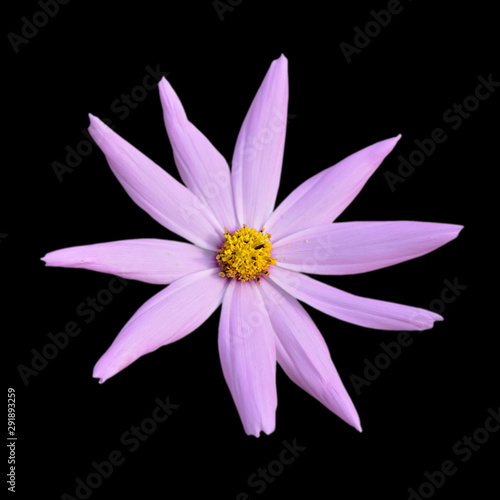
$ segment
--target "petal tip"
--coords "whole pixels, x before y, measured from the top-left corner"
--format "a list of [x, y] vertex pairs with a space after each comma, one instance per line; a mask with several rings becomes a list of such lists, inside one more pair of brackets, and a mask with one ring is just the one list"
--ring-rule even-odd
[[168, 90], [171, 86], [167, 79], [163, 76], [160, 81], [159, 80], [158, 86], [160, 93], [161, 94], [162, 94]]
[[402, 137], [402, 134], [398, 134], [398, 135], [391, 138], [387, 140], [391, 145], [391, 150], [392, 150]]
[[94, 367], [92, 375], [92, 377], [98, 379], [98, 384], [102, 384], [106, 381], [111, 377], [114, 375], [105, 372], [107, 371], [100, 366], [100, 361], [102, 360], [99, 360]]
[[104, 383], [108, 378], [104, 376], [97, 375], [94, 370], [94, 372], [92, 376], [93, 378], [98, 379], [98, 382], [100, 385]]
[[442, 321], [444, 320], [444, 317], [436, 313], [432, 313], [432, 316], [433, 322]]
[[58, 251], [52, 251], [54, 252], [49, 252], [39, 259], [45, 264], [46, 267], [56, 267], [59, 265], [54, 258], [54, 253]]
[[89, 122], [89, 128], [91, 127], [95, 127], [102, 123], [100, 119], [96, 116], [90, 113], [88, 114]]
[[275, 426], [273, 425], [272, 427], [266, 428], [260, 428], [245, 430], [246, 434], [250, 436], [255, 436], [253, 437], [259, 438], [264, 435], [271, 435], [275, 430]]
[[456, 224], [455, 227], [455, 238], [459, 235], [464, 228], [464, 226], [462, 225]]
[[443, 321], [444, 319], [442, 316], [436, 313], [422, 309], [414, 313], [413, 317], [410, 320], [410, 324], [414, 325], [416, 331], [422, 331], [434, 328], [434, 323], [438, 321]]
[[362, 432], [362, 429], [359, 416], [357, 411], [351, 399], [350, 398], [345, 400], [345, 405], [340, 413], [334, 412], [343, 420], [350, 425], [359, 432]]
[[89, 127], [89, 131], [91, 128], [95, 128], [104, 129], [109, 128], [103, 120], [102, 120], [98, 117], [89, 113], [88, 115], [90, 122]]
[[177, 127], [180, 125], [171, 121], [174, 116], [181, 123], [187, 121], [187, 116], [178, 96], [172, 86], [165, 77], [159, 83], [160, 99], [164, 113], [165, 123], [168, 132], [171, 127]]
[[88, 130], [91, 136], [101, 149], [103, 148], [101, 146], [104, 140], [108, 140], [113, 139], [116, 135], [113, 131], [113, 125], [111, 124], [109, 125], [99, 118], [99, 117], [89, 114], [90, 123], [88, 127]]
[[273, 60], [271, 64], [271, 68], [275, 67], [276, 69], [284, 71], [287, 71], [288, 65], [288, 60], [284, 54], [282, 53], [278, 58]]
[[[459, 224], [452, 224], [442, 223], [441, 225], [444, 235], [445, 233], [446, 240], [443, 244], [451, 241], [457, 238], [458, 236], [464, 228], [464, 226]], [[436, 224], [441, 224], [439, 223], [433, 223]]]
[[88, 129], [90, 133], [95, 140], [94, 134], [100, 126], [102, 122], [99, 118], [89, 113], [88, 118], [89, 116], [89, 124]]

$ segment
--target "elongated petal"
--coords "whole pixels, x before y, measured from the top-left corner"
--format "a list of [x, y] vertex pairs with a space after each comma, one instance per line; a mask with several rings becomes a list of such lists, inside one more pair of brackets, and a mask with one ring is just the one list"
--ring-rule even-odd
[[140, 357], [157, 349], [162, 346], [175, 342], [193, 331], [206, 321], [221, 303], [227, 285], [227, 281], [219, 277], [217, 268], [190, 274], [177, 280], [143, 304], [126, 324], [107, 351], [99, 360], [94, 369], [93, 376], [103, 382], [125, 368]]
[[272, 234], [273, 242], [302, 229], [329, 223], [335, 220], [352, 201], [357, 195], [373, 173], [392, 150], [401, 136], [378, 142], [351, 155], [340, 162], [308, 179], [291, 193], [277, 208], [264, 224], [267, 232]]
[[246, 433], [258, 437], [262, 430], [268, 435], [274, 431], [277, 401], [275, 375], [276, 369], [276, 353], [274, 335], [262, 298], [254, 282], [241, 283], [233, 279], [228, 286], [224, 297], [219, 328], [219, 350], [223, 373], [242, 421]]
[[127, 279], [133, 279], [155, 284], [168, 284], [177, 279], [191, 273], [216, 267], [214, 253], [184, 242], [154, 239], [134, 239], [71, 247], [50, 252], [42, 258], [47, 266], [55, 267], [79, 268], [117, 275]]
[[308, 228], [288, 236], [273, 245], [273, 255], [281, 267], [306, 273], [339, 275], [361, 273], [389, 266], [415, 258], [430, 252], [456, 238], [463, 226], [428, 222], [406, 221], [370, 221], [366, 222], [350, 222], [329, 224]]
[[262, 280], [260, 290], [263, 296], [276, 337], [277, 360], [287, 375], [300, 387], [317, 399], [329, 409], [355, 428], [361, 432], [360, 420], [353, 403], [343, 384], [331, 359], [328, 348], [321, 334], [309, 315], [297, 300], [277, 286], [271, 280]]
[[89, 131], [93, 138], [105, 155], [111, 169], [131, 198], [154, 219], [168, 229], [203, 248], [214, 250], [218, 248], [224, 228], [217, 227], [217, 222], [203, 209], [195, 195], [161, 168], [104, 124], [100, 119], [90, 115], [91, 123]]
[[236, 210], [241, 225], [246, 224], [250, 227], [261, 229], [263, 223], [270, 215], [274, 207], [278, 190], [281, 172], [286, 131], [288, 95], [287, 59], [283, 55], [278, 59], [273, 61], [253, 101], [244, 121], [238, 136], [235, 148], [232, 165], [232, 180]]
[[277, 268], [270, 273], [270, 278], [288, 293], [299, 300], [324, 313], [347, 322], [374, 329], [416, 331], [425, 330], [433, 327], [434, 322], [442, 320], [441, 316], [430, 311], [410, 306], [357, 296], [343, 291], [296, 272]]
[[181, 102], [170, 84], [163, 78], [160, 82], [159, 87], [166, 128], [172, 147], [175, 161], [184, 184], [200, 199], [200, 207], [207, 207], [218, 221], [221, 227], [227, 227], [231, 232], [238, 228], [235, 213], [229, 167], [227, 162], [210, 142], [194, 125], [189, 122]]

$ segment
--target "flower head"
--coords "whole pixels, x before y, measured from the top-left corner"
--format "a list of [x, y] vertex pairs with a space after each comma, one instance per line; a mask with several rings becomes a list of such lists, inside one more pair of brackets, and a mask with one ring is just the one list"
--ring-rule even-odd
[[222, 271], [218, 274], [222, 277], [235, 278], [241, 281], [257, 280], [260, 285], [260, 277], [269, 275], [268, 269], [271, 264], [276, 266], [276, 259], [271, 256], [271, 250], [272, 244], [270, 240], [270, 234], [264, 234], [264, 227], [260, 232], [253, 228], [248, 228], [245, 223], [243, 227], [231, 234], [225, 229], [225, 241], [220, 250], [218, 250], [216, 259]]
[[275, 377], [277, 362], [292, 380], [352, 426], [361, 431], [358, 414], [336, 370], [323, 337], [299, 300], [335, 318], [369, 328], [388, 330], [425, 330], [443, 317], [424, 309], [352, 295], [302, 274], [336, 275], [361, 273], [386, 267], [426, 254], [455, 238], [463, 227], [458, 225], [409, 221], [361, 222], [334, 222], [397, 143], [400, 136], [375, 143], [308, 179], [274, 209], [280, 179], [284, 147], [288, 97], [287, 60], [283, 55], [272, 64], [249, 109], [237, 139], [231, 168], [205, 136], [188, 120], [178, 96], [164, 78], [159, 85], [165, 123], [183, 185], [92, 115], [90, 133], [105, 155], [112, 170], [131, 198], [160, 224], [191, 242], [150, 239], [128, 240], [67, 248], [48, 253], [43, 259], [48, 266], [84, 268], [167, 286], [139, 308], [94, 367], [94, 375], [102, 383], [142, 356], [194, 332], [222, 303], [218, 341], [222, 369], [246, 432], [257, 436], [274, 431], [277, 401]]

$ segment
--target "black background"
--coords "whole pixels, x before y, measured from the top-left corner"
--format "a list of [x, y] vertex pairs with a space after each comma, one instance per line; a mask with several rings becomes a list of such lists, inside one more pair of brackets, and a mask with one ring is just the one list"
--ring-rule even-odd
[[[338, 44], [353, 43], [354, 32], [372, 19], [370, 10], [386, 9], [387, 2], [327, 3], [240, 1], [219, 16], [213, 2], [69, 2], [16, 52], [6, 36], [6, 160], [3, 165], [2, 204], [1, 245], [4, 338], [8, 339], [6, 353], [7, 383], [17, 394], [16, 494], [20, 498], [60, 498], [65, 493], [75, 497], [76, 478], [84, 479], [116, 449], [126, 458], [89, 498], [206, 498], [235, 499], [243, 491], [253, 499], [297, 497], [353, 499], [364, 498], [404, 499], [446, 460], [452, 459], [458, 470], [432, 495], [436, 498], [491, 498], [499, 436], [494, 434], [464, 463], [453, 451], [455, 444], [484, 425], [489, 409], [498, 409], [497, 360], [493, 268], [494, 247], [487, 192], [499, 163], [492, 154], [499, 134], [494, 122], [497, 97], [494, 93], [454, 130], [442, 117], [449, 108], [474, 94], [480, 75], [500, 80], [494, 64], [494, 16], [486, 2], [460, 3], [402, 2], [403, 10], [348, 63]], [[363, 376], [366, 360], [374, 362], [383, 342], [395, 341], [398, 333], [362, 329], [308, 309], [324, 335], [336, 366], [359, 412], [364, 430], [360, 435], [278, 372], [277, 431], [258, 439], [246, 436], [223, 378], [217, 351], [218, 310], [203, 326], [183, 340], [145, 356], [101, 386], [91, 376], [93, 366], [135, 310], [162, 287], [132, 281], [88, 324], [77, 312], [77, 306], [107, 287], [112, 276], [85, 271], [44, 267], [39, 258], [49, 251], [69, 246], [142, 237], [178, 239], [137, 208], [117, 182], [97, 147], [59, 182], [52, 163], [65, 163], [66, 147], [76, 148], [88, 123], [87, 113], [111, 119], [117, 132], [177, 177], [163, 122], [158, 90], [153, 90], [123, 119], [111, 109], [112, 102], [141, 84], [150, 66], [167, 73], [191, 120], [230, 161], [239, 126], [271, 62], [283, 52], [289, 60], [290, 114], [279, 202], [303, 180], [371, 143], [402, 133], [403, 138], [339, 220], [419, 220], [464, 224], [460, 238], [422, 258], [371, 273], [319, 279], [353, 293], [427, 308], [438, 303], [447, 279], [468, 286], [441, 312], [446, 319], [431, 330], [412, 334], [413, 343], [357, 395], [351, 375]], [[61, 331], [68, 321], [77, 321], [83, 331], [25, 385], [18, 371], [49, 343], [48, 334]], [[398, 173], [399, 154], [407, 158], [416, 147], [413, 140], [429, 138], [436, 127], [444, 128], [448, 138], [392, 192], [383, 173]], [[152, 415], [156, 397], [180, 405], [133, 453], [120, 436]], [[283, 440], [306, 448], [262, 492], [247, 483], [250, 476], [280, 457]], [[24, 15], [29, 21], [42, 8], [34, 1], [11, 3], [5, 33], [21, 34]]]

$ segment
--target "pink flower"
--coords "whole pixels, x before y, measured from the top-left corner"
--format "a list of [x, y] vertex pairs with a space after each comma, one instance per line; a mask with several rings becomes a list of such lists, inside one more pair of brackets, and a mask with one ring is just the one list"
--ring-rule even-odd
[[348, 222], [331, 224], [355, 197], [401, 136], [375, 143], [305, 181], [274, 210], [281, 172], [285, 138], [288, 96], [287, 59], [283, 56], [273, 62], [253, 101], [237, 138], [231, 172], [227, 162], [199, 130], [189, 122], [179, 99], [165, 78], [159, 84], [165, 123], [183, 185], [92, 115], [89, 131], [105, 155], [110, 167], [131, 198], [158, 222], [191, 243], [152, 239], [126, 240], [54, 250], [42, 258], [48, 266], [84, 268], [156, 284], [170, 285], [151, 298], [134, 314], [95, 366], [93, 376], [104, 382], [143, 355], [178, 340], [195, 330], [222, 304], [218, 338], [222, 370], [247, 434], [259, 436], [261, 431], [274, 432], [277, 401], [275, 377], [277, 361], [291, 379], [350, 425], [361, 431], [358, 414], [336, 370], [323, 337], [299, 300], [333, 317], [364, 327], [386, 330], [426, 330], [443, 317], [419, 308], [356, 296], [330, 286], [301, 273], [336, 275], [361, 273], [383, 268], [426, 254], [455, 238], [463, 226], [416, 221]]

